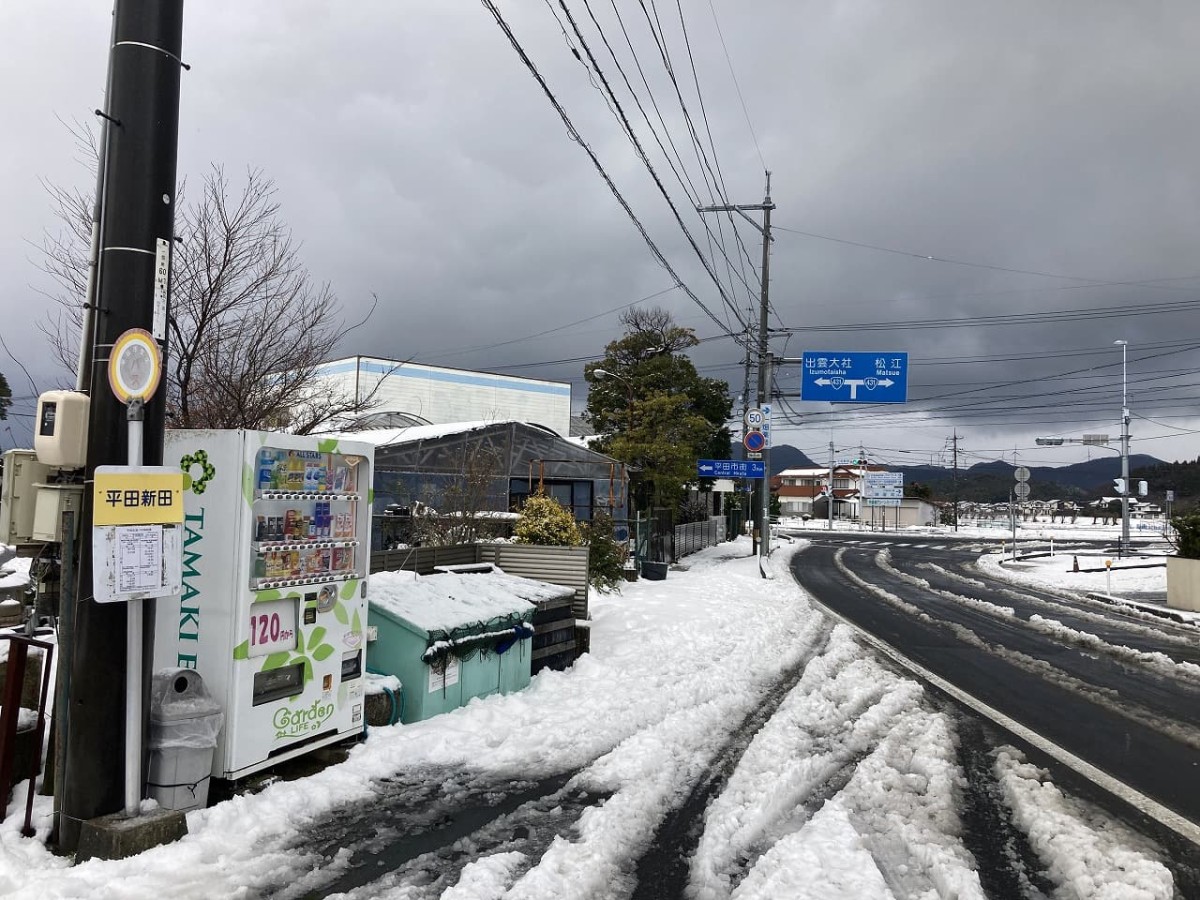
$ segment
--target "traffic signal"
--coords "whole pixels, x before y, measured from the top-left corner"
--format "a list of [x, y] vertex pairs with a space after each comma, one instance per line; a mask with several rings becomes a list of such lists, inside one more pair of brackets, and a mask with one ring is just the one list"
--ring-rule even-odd
[[1116, 493], [1123, 496], [1127, 490], [1126, 479], [1122, 478], [1114, 478], [1113, 482]]

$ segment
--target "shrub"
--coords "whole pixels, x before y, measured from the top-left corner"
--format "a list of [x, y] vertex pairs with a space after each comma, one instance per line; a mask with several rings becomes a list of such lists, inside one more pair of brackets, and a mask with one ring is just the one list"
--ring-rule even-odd
[[1200, 513], [1193, 513], [1188, 515], [1172, 517], [1171, 523], [1175, 531], [1176, 554], [1180, 557], [1191, 559], [1200, 559]]
[[704, 521], [710, 516], [710, 507], [703, 499], [693, 498], [686, 501], [679, 507], [677, 524], [685, 524]]
[[540, 491], [526, 500], [514, 529], [515, 543], [554, 546], [577, 546], [583, 543], [583, 537], [572, 513], [555, 500]]
[[596, 513], [591, 524], [585, 528], [589, 550], [589, 582], [602, 593], [619, 591], [624, 577], [624, 567], [626, 556], [626, 547], [614, 539], [613, 519], [607, 513]]

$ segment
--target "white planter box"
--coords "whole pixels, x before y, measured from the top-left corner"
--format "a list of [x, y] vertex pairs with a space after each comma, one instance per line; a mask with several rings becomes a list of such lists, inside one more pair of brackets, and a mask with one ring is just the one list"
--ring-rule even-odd
[[1167, 558], [1168, 607], [1193, 611], [1200, 611], [1200, 560], [1172, 556]]

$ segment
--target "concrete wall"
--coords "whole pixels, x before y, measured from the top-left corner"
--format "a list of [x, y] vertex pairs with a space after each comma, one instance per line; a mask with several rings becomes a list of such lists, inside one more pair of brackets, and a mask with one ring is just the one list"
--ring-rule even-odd
[[1167, 560], [1168, 606], [1172, 608], [1195, 611], [1200, 611], [1200, 560], [1171, 556]]

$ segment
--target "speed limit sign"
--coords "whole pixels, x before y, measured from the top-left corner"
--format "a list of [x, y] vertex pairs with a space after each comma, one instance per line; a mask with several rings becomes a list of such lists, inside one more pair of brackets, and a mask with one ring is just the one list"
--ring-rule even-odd
[[747, 409], [744, 418], [745, 426], [750, 430], [761, 429], [765, 421], [765, 415], [762, 409], [758, 408]]

